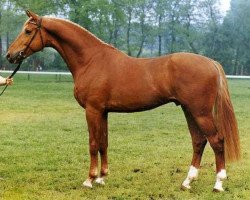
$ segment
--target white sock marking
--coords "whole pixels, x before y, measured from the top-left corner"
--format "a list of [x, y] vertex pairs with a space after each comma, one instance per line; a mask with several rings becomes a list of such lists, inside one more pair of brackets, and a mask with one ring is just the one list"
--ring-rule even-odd
[[182, 184], [182, 186], [183, 186], [188, 189], [192, 188], [191, 187], [190, 184], [192, 181], [197, 179], [198, 177], [198, 169], [193, 166], [190, 166], [190, 167], [187, 177]]
[[103, 177], [99, 177], [94, 181], [97, 183], [101, 185], [105, 185], [104, 178]]
[[87, 179], [83, 184], [84, 187], [92, 188], [92, 183], [91, 179]]
[[223, 180], [227, 178], [226, 171], [227, 170], [223, 169], [218, 173], [217, 172], [216, 181], [214, 188], [215, 189], [219, 191], [224, 191], [223, 186], [222, 188]]

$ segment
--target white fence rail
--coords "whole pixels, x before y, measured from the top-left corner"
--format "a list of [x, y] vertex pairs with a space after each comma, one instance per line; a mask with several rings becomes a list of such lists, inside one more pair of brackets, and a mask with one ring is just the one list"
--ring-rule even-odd
[[227, 75], [225, 76], [229, 79], [250, 79], [250, 76], [243, 76], [231, 75]]
[[[69, 72], [57, 72], [41, 71], [18, 71], [17, 74], [28, 74], [32, 75], [30, 74], [45, 75], [71, 75], [71, 73]], [[6, 73], [10, 74], [14, 71], [4, 70], [0, 70], [0, 73]]]
[[[71, 75], [71, 73], [69, 72], [56, 72], [40, 71], [19, 71], [16, 73], [21, 74], [25, 74], [30, 75], [34, 74], [39, 75]], [[250, 76], [243, 76], [231, 75], [227, 75], [227, 78], [230, 79], [250, 79]], [[3, 73], [11, 74], [12, 72], [13, 71], [5, 70], [0, 70], [1, 75]]]

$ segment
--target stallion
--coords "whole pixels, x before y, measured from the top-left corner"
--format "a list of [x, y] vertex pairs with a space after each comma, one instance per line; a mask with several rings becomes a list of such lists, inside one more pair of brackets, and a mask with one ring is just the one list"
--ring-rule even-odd
[[[215, 154], [216, 172], [216, 179], [214, 191], [223, 191], [223, 181], [226, 177], [225, 160], [232, 161], [240, 159], [240, 149], [238, 129], [233, 107], [231, 102], [226, 79], [222, 66], [218, 62], [203, 56], [190, 53], [176, 53], [156, 58], [133, 58], [102, 41], [80, 26], [67, 20], [50, 17], [42, 17], [30, 11], [26, 11], [29, 18], [25, 23], [19, 35], [9, 48], [6, 57], [12, 63], [20, 63], [24, 59], [46, 47], [51, 47], [57, 50], [67, 64], [74, 81], [74, 95], [79, 104], [85, 109], [89, 135], [90, 168], [88, 177], [83, 185], [91, 188], [94, 181], [100, 184], [105, 184], [105, 178], [108, 173], [108, 160], [107, 156], [108, 140], [108, 112], [133, 112], [149, 110], [170, 102], [180, 105], [184, 112], [192, 139], [193, 155], [189, 171], [186, 178], [181, 185], [182, 189], [191, 189], [190, 183], [198, 177], [198, 173], [204, 148], [208, 141]], [[98, 173], [98, 158], [99, 154], [101, 159], [100, 173]]]

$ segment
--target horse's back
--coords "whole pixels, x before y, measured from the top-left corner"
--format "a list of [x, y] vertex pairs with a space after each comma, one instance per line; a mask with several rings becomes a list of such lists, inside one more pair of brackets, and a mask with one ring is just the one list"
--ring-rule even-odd
[[[210, 92], [215, 90], [217, 86], [218, 71], [210, 59], [199, 55], [188, 53], [176, 53], [156, 58], [138, 59], [126, 56], [123, 59], [122, 55], [114, 64], [109, 66], [110, 68], [106, 74], [110, 74], [110, 85], [112, 85], [110, 93], [109, 103], [111, 110], [118, 111], [120, 107], [122, 111], [127, 109], [131, 109], [130, 111], [144, 110], [156, 107], [163, 104], [173, 101], [184, 105], [189, 103], [196, 98], [205, 94], [210, 87]], [[210, 99], [213, 101], [214, 97]]]

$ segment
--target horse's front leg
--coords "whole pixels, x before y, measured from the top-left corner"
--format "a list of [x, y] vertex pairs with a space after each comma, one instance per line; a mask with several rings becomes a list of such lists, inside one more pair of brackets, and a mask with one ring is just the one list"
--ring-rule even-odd
[[83, 183], [83, 186], [92, 188], [92, 184], [94, 180], [98, 177], [98, 152], [100, 152], [101, 156], [102, 167], [101, 168], [101, 177], [97, 179], [97, 182], [101, 184], [105, 184], [104, 183], [103, 177], [108, 173], [107, 154], [107, 114], [103, 114], [105, 113], [103, 112], [93, 108], [87, 108], [86, 111], [86, 117], [88, 125], [89, 135], [89, 141], [90, 163], [89, 175], [88, 179]]
[[108, 158], [107, 154], [108, 144], [108, 124], [107, 120], [108, 118], [108, 114], [104, 112], [101, 122], [102, 131], [100, 139], [100, 146], [99, 151], [101, 158], [101, 166], [100, 177], [96, 179], [96, 183], [103, 185], [105, 184], [104, 179], [108, 174]]

